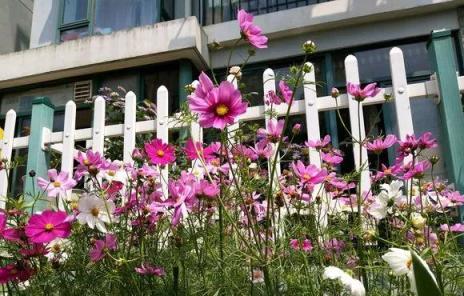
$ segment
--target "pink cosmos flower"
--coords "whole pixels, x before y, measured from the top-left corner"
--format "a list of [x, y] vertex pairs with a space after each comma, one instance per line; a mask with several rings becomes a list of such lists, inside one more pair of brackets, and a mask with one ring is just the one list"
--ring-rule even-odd
[[104, 165], [106, 161], [103, 157], [99, 152], [93, 152], [92, 150], [88, 150], [85, 154], [79, 151], [77, 157], [75, 158], [78, 163], [75, 173], [75, 178], [78, 182], [84, 175], [90, 174], [96, 177], [102, 165]]
[[458, 223], [453, 225], [448, 229], [452, 232], [464, 232], [464, 224]]
[[153, 275], [159, 277], [163, 277], [166, 275], [165, 271], [163, 267], [153, 266], [149, 264], [143, 263], [138, 267], [135, 267], [135, 271], [141, 275]]
[[446, 196], [449, 200], [457, 205], [462, 205], [464, 202], [464, 195], [461, 195], [458, 191], [455, 191], [451, 192]]
[[285, 103], [286, 103], [289, 105], [291, 105], [293, 101], [293, 92], [285, 81], [281, 80], [279, 83], [279, 89], [282, 97]]
[[42, 190], [47, 191], [49, 197], [55, 197], [61, 194], [65, 194], [67, 190], [73, 189], [75, 185], [76, 187], [77, 182], [69, 176], [68, 172], [61, 172], [58, 174], [56, 169], [50, 169], [48, 172], [48, 176], [49, 180], [46, 180], [40, 177], [37, 178], [38, 185]]
[[46, 210], [40, 214], [35, 214], [31, 216], [25, 229], [25, 233], [32, 243], [47, 243], [57, 238], [66, 238], [70, 236], [71, 232], [71, 224], [68, 217], [66, 213], [62, 211], [56, 211]]
[[23, 260], [15, 263], [11, 263], [5, 266], [0, 268], [0, 284], [5, 284], [11, 281], [23, 282], [29, 279], [35, 272], [28, 261]]
[[280, 98], [275, 92], [276, 91], [270, 90], [265, 96], [265, 104], [268, 105], [272, 105], [272, 104], [276, 105], [280, 105], [282, 102]]
[[97, 262], [103, 259], [108, 251], [111, 250], [113, 251], [117, 249], [117, 239], [115, 235], [113, 234], [106, 234], [105, 239], [106, 240], [96, 240], [92, 248], [89, 252], [89, 255], [92, 262]]
[[202, 143], [198, 142], [194, 142], [193, 140], [189, 139], [186, 143], [184, 150], [184, 151], [186, 155], [189, 160], [193, 160], [198, 159], [198, 155], [199, 155], [206, 161], [208, 161], [214, 158], [214, 153], [213, 148], [209, 146], [205, 148], [203, 148]]
[[290, 247], [294, 250], [299, 250], [299, 243], [298, 239], [291, 239], [290, 242]]
[[172, 218], [171, 225], [176, 226], [183, 217], [187, 217], [189, 213], [189, 209], [196, 203], [195, 192], [193, 186], [180, 180], [177, 181], [170, 181], [168, 185], [170, 197], [164, 202], [163, 201], [163, 205], [173, 207], [174, 211]]
[[334, 238], [324, 242], [324, 247], [327, 251], [336, 253], [337, 254], [338, 254], [343, 250], [345, 246], [345, 242], [344, 241]]
[[145, 151], [151, 162], [156, 165], [166, 165], [174, 162], [176, 158], [174, 152], [174, 147], [168, 144], [163, 143], [161, 139], [154, 139], [150, 142], [145, 144]]
[[269, 120], [267, 125], [267, 129], [260, 128], [257, 132], [258, 136], [266, 138], [269, 142], [277, 143], [282, 135], [283, 127], [284, 129], [285, 120], [277, 120], [273, 118]]
[[420, 136], [418, 140], [418, 148], [421, 149], [426, 149], [433, 148], [437, 146], [437, 140], [434, 138], [433, 137], [431, 132], [426, 132]]
[[327, 147], [330, 143], [331, 142], [331, 138], [330, 135], [326, 135], [321, 141], [321, 139], [315, 140], [309, 140], [305, 142], [305, 145], [311, 148], [313, 148], [319, 151], [320, 150]]
[[327, 153], [321, 152], [321, 157], [324, 162], [329, 164], [333, 166], [340, 164], [343, 160], [343, 158], [340, 153], [334, 150]]
[[203, 100], [207, 97], [209, 93], [214, 87], [214, 85], [210, 78], [202, 71], [200, 75], [199, 76], [199, 82], [195, 90], [189, 97], [190, 100], [190, 97], [196, 100]]
[[407, 165], [409, 168], [406, 172], [403, 177], [406, 180], [408, 180], [412, 178], [422, 178], [424, 174], [425, 171], [431, 167], [431, 165], [429, 161], [425, 160], [423, 161], [421, 161], [415, 164], [414, 167], [410, 167], [411, 165], [412, 164]]
[[247, 102], [243, 102], [240, 92], [233, 85], [233, 84], [227, 81], [223, 81], [219, 86], [211, 89], [205, 96], [201, 97], [195, 93], [195, 94], [188, 97], [189, 106], [191, 110], [199, 114], [199, 122], [202, 127], [205, 128], [213, 127], [219, 129], [224, 129], [227, 124], [233, 124], [238, 116], [246, 112], [247, 106]]
[[253, 153], [254, 153], [252, 157], [253, 160], [256, 160], [260, 158], [268, 159], [271, 157], [273, 150], [272, 145], [265, 140], [262, 140], [257, 143], [256, 143], [254, 148], [252, 147], [250, 148]]
[[253, 23], [253, 16], [242, 9], [238, 11], [237, 17], [239, 24], [241, 32], [242, 38], [249, 42], [253, 46], [257, 48], [267, 48], [267, 44], [268, 38], [262, 35], [262, 29]]
[[363, 88], [358, 84], [348, 82], [347, 85], [347, 91], [350, 95], [354, 97], [355, 100], [360, 102], [367, 98], [368, 97], [374, 97], [382, 90], [379, 88], [377, 88], [377, 84], [373, 83], [369, 84]]
[[315, 184], [322, 183], [327, 175], [327, 171], [324, 169], [321, 170], [314, 165], [305, 166], [303, 162], [299, 160], [295, 163], [292, 163], [292, 168], [295, 174], [300, 180], [302, 184], [310, 183], [311, 184]]
[[377, 154], [379, 154], [384, 150], [390, 147], [395, 144], [397, 140], [395, 136], [393, 135], [388, 135], [384, 138], [386, 139], [378, 138], [376, 139], [371, 142], [366, 143], [366, 146], [367, 150], [372, 151]]
[[196, 193], [196, 195], [211, 198], [217, 197], [220, 191], [219, 186], [217, 183], [211, 183], [204, 179], [197, 184]]
[[291, 248], [297, 251], [301, 250], [308, 253], [312, 251], [313, 247], [311, 241], [308, 239], [304, 239], [300, 245], [300, 241], [297, 239], [292, 239], [291, 238], [290, 243]]

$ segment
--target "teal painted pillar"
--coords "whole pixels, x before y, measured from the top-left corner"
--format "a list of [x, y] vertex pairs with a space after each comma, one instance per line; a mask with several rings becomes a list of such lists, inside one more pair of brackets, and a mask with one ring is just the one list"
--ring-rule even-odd
[[[49, 128], [51, 132], [53, 126], [54, 110], [53, 104], [45, 97], [38, 97], [33, 100], [32, 104], [31, 127], [28, 148], [27, 169], [26, 171], [24, 193], [26, 201], [33, 201], [37, 196], [39, 192], [37, 185], [37, 177], [42, 177], [46, 179], [49, 162], [49, 154], [41, 148], [43, 128]], [[34, 207], [34, 211], [42, 209], [46, 206], [46, 201], [37, 201]], [[35, 176], [31, 177], [30, 172], [35, 170]]]
[[[179, 105], [183, 104], [187, 99], [187, 95], [188, 95], [186, 91], [185, 86], [192, 83], [193, 79], [192, 74], [193, 69], [192, 67], [192, 63], [188, 60], [181, 60], [179, 63], [179, 74], [178, 79], [179, 87], [178, 91], [179, 97]], [[183, 130], [181, 131], [180, 136], [180, 140], [184, 140], [187, 139], [188, 134], [188, 130]]]
[[[449, 180], [454, 183], [457, 189], [464, 193], [464, 115], [463, 110], [456, 72], [455, 54], [452, 35], [450, 30], [439, 30], [432, 32], [430, 41], [427, 46], [436, 75], [441, 99], [439, 105], [444, 143], [441, 143], [445, 160]], [[460, 220], [464, 221], [464, 207], [460, 208]]]

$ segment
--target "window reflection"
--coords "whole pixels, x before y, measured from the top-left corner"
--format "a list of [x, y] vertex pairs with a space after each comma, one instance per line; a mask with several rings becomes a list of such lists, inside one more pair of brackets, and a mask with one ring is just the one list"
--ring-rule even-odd
[[86, 20], [87, 16], [88, 0], [65, 0], [64, 2], [63, 13], [62, 23], [67, 24], [82, 20]]
[[111, 32], [139, 26], [151, 24], [155, 22], [156, 2], [158, 1], [148, 0], [97, 0], [95, 4], [95, 13], [94, 34], [110, 34]]

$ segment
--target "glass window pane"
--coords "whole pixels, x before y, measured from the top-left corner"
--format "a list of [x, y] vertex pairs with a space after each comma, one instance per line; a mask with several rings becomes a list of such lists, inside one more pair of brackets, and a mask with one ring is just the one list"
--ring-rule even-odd
[[65, 0], [64, 2], [64, 6], [62, 23], [65, 24], [71, 23], [76, 21], [83, 20], [87, 19], [88, 0]]
[[111, 32], [145, 25], [153, 24], [155, 20], [156, 4], [157, 1], [149, 0], [96, 0], [96, 6], [94, 30], [95, 34], [110, 34]]
[[60, 40], [62, 41], [66, 41], [78, 39], [89, 35], [88, 32], [88, 27], [86, 26], [84, 27], [74, 29], [66, 30], [61, 32]]

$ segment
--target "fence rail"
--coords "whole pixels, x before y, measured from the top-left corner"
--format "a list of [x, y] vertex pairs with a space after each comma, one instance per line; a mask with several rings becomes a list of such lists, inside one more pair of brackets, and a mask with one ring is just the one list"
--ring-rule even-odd
[[[104, 138], [124, 136], [124, 162], [132, 162], [131, 154], [135, 146], [135, 140], [136, 134], [156, 132], [156, 137], [165, 142], [169, 142], [168, 133], [170, 129], [187, 128], [187, 125], [178, 121], [176, 115], [168, 117], [169, 93], [165, 86], [160, 86], [157, 91], [157, 120], [136, 121], [136, 95], [132, 92], [127, 92], [125, 99], [125, 108], [124, 123], [105, 126], [105, 101], [103, 97], [98, 97], [94, 103], [93, 127], [75, 130], [76, 112], [76, 105], [72, 100], [66, 104], [64, 132], [51, 132], [46, 127], [42, 130], [41, 143], [35, 143], [44, 149], [48, 146], [62, 153], [62, 171], [72, 172], [76, 152], [75, 141], [87, 141], [88, 148], [104, 153]], [[378, 95], [363, 102], [363, 106], [384, 103], [384, 93], [392, 94], [395, 107], [396, 122], [398, 127], [398, 137], [402, 139], [408, 134], [414, 134], [410, 103], [410, 99], [428, 97], [439, 98], [437, 83], [432, 79], [428, 81], [411, 84], [407, 84], [403, 55], [401, 49], [393, 48], [390, 52], [390, 62], [392, 78], [392, 87], [384, 88]], [[340, 109], [348, 109], [350, 114], [351, 130], [355, 138], [364, 137], [365, 133], [362, 115], [360, 119], [361, 134], [358, 131], [357, 104], [347, 94], [343, 94], [336, 100], [329, 96], [317, 97], [316, 93], [314, 72], [304, 75], [304, 100], [295, 101], [290, 110], [290, 115], [300, 115], [305, 114], [308, 139], [320, 139], [319, 112]], [[10, 161], [13, 149], [28, 148], [30, 136], [14, 138], [15, 130], [16, 114], [13, 109], [6, 114], [4, 138], [0, 145], [3, 160]], [[259, 106], [249, 107], [244, 115], [239, 117], [239, 122], [244, 122], [261, 119], [270, 120], [265, 110], [269, 107], [264, 104]], [[345, 58], [345, 73], [347, 82], [359, 83], [359, 73], [356, 57], [350, 55]], [[273, 69], [267, 69], [263, 74], [264, 93], [276, 89], [276, 79]], [[0, 196], [6, 196], [8, 187], [8, 171], [3, 169], [0, 173]], [[197, 141], [202, 140], [202, 130], [198, 124], [194, 123], [190, 127], [192, 137]], [[370, 180], [366, 165], [362, 174], [364, 188], [368, 188]], [[363, 165], [359, 157], [358, 148], [354, 147], [355, 166], [360, 169]], [[310, 162], [320, 166], [319, 156], [314, 151], [310, 151]], [[273, 108], [278, 115], [284, 115], [288, 106], [283, 104]], [[458, 78], [460, 91], [464, 89], [464, 75]], [[168, 169], [164, 168], [162, 172], [164, 181], [168, 179]], [[367, 151], [363, 150], [362, 160], [367, 160]], [[163, 192], [167, 195], [167, 184], [163, 184]], [[236, 81], [233, 76], [228, 78], [236, 85]], [[4, 208], [4, 201], [0, 201], [0, 206]]]

